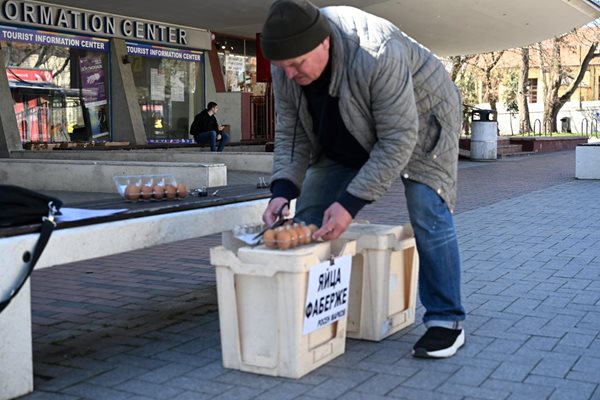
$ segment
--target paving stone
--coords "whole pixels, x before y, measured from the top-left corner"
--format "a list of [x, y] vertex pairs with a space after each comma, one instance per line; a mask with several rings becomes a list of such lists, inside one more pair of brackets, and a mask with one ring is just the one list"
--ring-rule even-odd
[[186, 391], [181, 393], [172, 399], [170, 400], [207, 400], [212, 399], [212, 395], [203, 393], [193, 392], [189, 391]]
[[521, 396], [527, 396], [531, 399], [547, 399], [551, 396], [555, 389], [550, 386], [541, 384], [535, 381], [531, 382], [522, 382], [513, 382], [502, 380], [490, 379], [482, 385], [485, 388], [496, 392], [501, 396], [505, 395], [508, 396], [515, 394]]
[[143, 396], [145, 396], [150, 399], [169, 399], [181, 394], [184, 390], [180, 388], [172, 388], [168, 386], [157, 384], [155, 384], [139, 380], [130, 380], [114, 387], [117, 389]]
[[131, 398], [131, 394], [126, 392], [115, 390], [109, 387], [101, 386], [90, 383], [82, 383], [66, 388], [64, 392], [87, 399], [94, 400], [123, 400]]
[[491, 375], [494, 369], [490, 368], [486, 368], [481, 366], [464, 366], [458, 371], [452, 375], [444, 385], [449, 384], [479, 386]]
[[245, 387], [236, 387], [225, 392], [212, 398], [218, 400], [242, 400], [255, 399], [256, 397], [261, 391], [256, 389]]
[[163, 383], [175, 377], [179, 377], [195, 369], [191, 366], [174, 363], [160, 367], [156, 369], [142, 374], [137, 376], [137, 379], [155, 383]]
[[398, 376], [390, 375], [380, 373], [359, 384], [354, 390], [361, 393], [373, 395], [378, 395], [382, 396], [386, 394], [396, 387], [400, 385], [401, 381]]
[[578, 358], [577, 356], [561, 354], [547, 353], [544, 357], [532, 372], [533, 374], [550, 377], [564, 378], [574, 365]]
[[446, 383], [438, 388], [436, 391], [441, 393], [454, 394], [459, 394], [463, 396], [476, 398], [479, 399], [498, 400], [505, 399], [509, 396], [510, 392], [507, 391], [507, 388], [491, 389], [461, 384]]
[[113, 387], [119, 384], [127, 381], [133, 378], [137, 378], [137, 377], [146, 373], [147, 371], [146, 369], [138, 368], [131, 366], [118, 366], [111, 370], [98, 375], [88, 380], [88, 382], [98, 385], [102, 386]]
[[283, 382], [277, 386], [269, 389], [264, 392], [260, 394], [260, 400], [288, 400], [295, 399], [299, 396], [302, 395], [312, 389], [312, 386], [304, 385], [293, 382]]
[[522, 382], [531, 372], [535, 365], [517, 364], [510, 362], [504, 362], [495, 370], [491, 373], [491, 378], [498, 380], [504, 380], [516, 382]]
[[407, 379], [403, 383], [403, 387], [408, 387], [418, 389], [422, 389], [431, 390], [436, 389], [442, 385], [445, 385], [446, 381], [454, 374], [450, 373], [444, 373], [437, 371], [433, 371], [430, 369], [426, 369], [420, 371], [413, 376]]
[[387, 397], [390, 397], [394, 399], [402, 399], [411, 400], [415, 399], [422, 400], [462, 400], [465, 396], [458, 394], [453, 394], [438, 392], [432, 390], [422, 389], [416, 389], [408, 387], [403, 385], [393, 390]]
[[548, 398], [549, 400], [568, 399], [592, 399], [597, 387], [597, 384], [588, 383], [576, 380], [561, 379], [557, 379], [549, 377], [544, 377], [535, 375], [531, 375], [526, 380], [527, 383], [532, 383], [541, 386], [554, 389], [550, 396]]
[[341, 396], [358, 385], [358, 383], [353, 381], [349, 379], [345, 379], [331, 378], [320, 384], [316, 386], [306, 393], [307, 395], [319, 398], [329, 399], [332, 398], [336, 398]]

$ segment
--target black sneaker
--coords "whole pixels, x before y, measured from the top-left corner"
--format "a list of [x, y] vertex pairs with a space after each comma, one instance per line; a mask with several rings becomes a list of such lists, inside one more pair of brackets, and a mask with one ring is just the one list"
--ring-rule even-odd
[[427, 331], [418, 341], [413, 348], [412, 354], [414, 357], [427, 358], [445, 358], [453, 356], [459, 348], [463, 346], [465, 342], [465, 334], [463, 329], [451, 329], [440, 327], [430, 327]]

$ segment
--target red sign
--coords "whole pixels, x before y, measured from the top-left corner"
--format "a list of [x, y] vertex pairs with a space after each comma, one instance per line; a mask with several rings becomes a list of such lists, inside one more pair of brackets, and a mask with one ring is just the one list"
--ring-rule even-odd
[[25, 81], [29, 83], [36, 83], [34, 82], [47, 83], [52, 82], [52, 71], [48, 70], [29, 68], [15, 68], [7, 67], [6, 70], [7, 76], [9, 81]]
[[256, 47], [257, 69], [257, 82], [271, 82], [271, 75], [270, 71], [271, 65], [270, 61], [265, 57], [262, 51], [260, 37], [261, 33], [256, 33]]

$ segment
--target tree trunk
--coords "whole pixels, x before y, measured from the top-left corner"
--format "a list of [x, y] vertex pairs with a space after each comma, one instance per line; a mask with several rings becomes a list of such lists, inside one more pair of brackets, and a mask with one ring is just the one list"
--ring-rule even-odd
[[561, 54], [560, 45], [560, 38], [555, 38], [552, 43], [551, 60], [550, 58], [551, 66], [548, 72], [547, 83], [544, 98], [544, 106], [543, 129], [545, 133], [557, 132], [556, 116], [557, 118], [559, 107], [557, 110], [558, 102], [558, 92], [560, 88], [562, 67], [560, 58]]
[[490, 104], [490, 108], [495, 111], [497, 110], [498, 94], [498, 85], [497, 78], [493, 76], [494, 69], [502, 57], [504, 50], [499, 52], [494, 52], [490, 53], [492, 58], [490, 62], [484, 57], [483, 59], [486, 65], [482, 69], [484, 76], [484, 81], [482, 97], [482, 102]]
[[524, 46], [521, 50], [521, 68], [519, 78], [517, 99], [518, 97], [519, 121], [519, 133], [522, 134], [532, 132], [528, 104], [528, 98], [529, 92], [528, 88], [529, 80], [529, 48]]
[[451, 70], [450, 73], [452, 81], [455, 83], [463, 64], [461, 56], [451, 56], [449, 58], [452, 64]]
[[591, 45], [586, 54], [582, 62], [577, 76], [574, 80], [571, 85], [564, 94], [559, 97], [553, 104], [552, 112], [554, 115], [554, 125], [557, 126], [557, 117], [559, 112], [564, 105], [568, 102], [575, 91], [583, 79], [586, 72], [592, 59], [600, 56], [596, 51], [598, 46], [598, 42], [596, 42]]

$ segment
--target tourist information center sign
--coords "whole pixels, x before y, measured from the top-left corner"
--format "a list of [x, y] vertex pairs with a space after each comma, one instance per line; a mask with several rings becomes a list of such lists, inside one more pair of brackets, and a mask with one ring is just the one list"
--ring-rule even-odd
[[5, 0], [0, 2], [0, 22], [7, 24], [25, 25], [39, 29], [46, 29], [67, 32], [78, 35], [96, 36], [146, 42], [161, 45], [207, 50], [211, 48], [211, 33], [205, 30], [189, 27], [178, 26], [157, 22], [74, 8], [34, 1]]
[[333, 261], [326, 261], [314, 266], [309, 269], [309, 278], [305, 308], [303, 335], [305, 335], [330, 324], [345, 317], [347, 313], [347, 309], [349, 298], [349, 289], [351, 270], [352, 256], [348, 255], [333, 259]]

